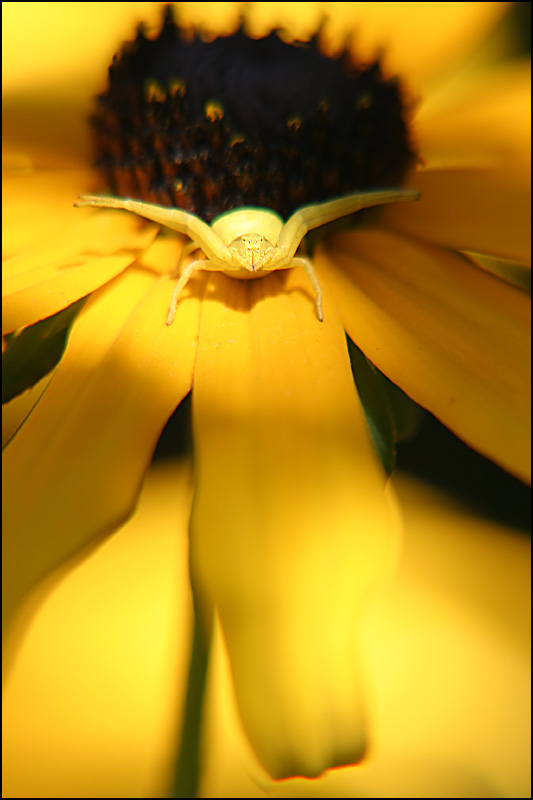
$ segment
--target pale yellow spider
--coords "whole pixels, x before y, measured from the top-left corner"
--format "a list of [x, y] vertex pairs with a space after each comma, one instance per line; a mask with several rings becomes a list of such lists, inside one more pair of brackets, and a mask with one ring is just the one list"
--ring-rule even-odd
[[323, 320], [321, 287], [311, 260], [294, 254], [308, 231], [368, 207], [403, 201], [417, 200], [420, 193], [410, 190], [390, 189], [355, 194], [300, 208], [285, 223], [275, 211], [244, 206], [220, 215], [209, 225], [195, 215], [180, 209], [133, 200], [101, 195], [81, 195], [75, 205], [127, 210], [163, 225], [189, 237], [191, 241], [182, 251], [178, 264], [171, 277], [177, 277], [184, 257], [196, 250], [202, 250], [207, 259], [191, 261], [183, 270], [175, 287], [167, 319], [167, 325], [171, 324], [175, 316], [179, 295], [195, 270], [221, 271], [234, 278], [245, 279], [262, 277], [272, 271], [302, 265], [315, 293], [315, 307], [318, 320]]

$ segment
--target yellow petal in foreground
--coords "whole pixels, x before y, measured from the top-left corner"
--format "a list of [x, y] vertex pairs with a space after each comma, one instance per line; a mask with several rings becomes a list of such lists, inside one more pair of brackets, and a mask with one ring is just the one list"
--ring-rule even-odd
[[[212, 660], [203, 721], [202, 774], [199, 795], [206, 798], [259, 797], [530, 797], [530, 541], [512, 530], [465, 513], [444, 496], [402, 477], [394, 480], [405, 514], [405, 552], [373, 633], [374, 674], [377, 687], [371, 756], [355, 768], [337, 769], [314, 781], [296, 780], [258, 788], [235, 714], [232, 688], [217, 652]], [[165, 797], [173, 756], [172, 751], [186, 673], [190, 606], [187, 549], [187, 531], [191, 496], [188, 466], [176, 463], [152, 468], [144, 487], [138, 512], [114, 537], [69, 575], [44, 602], [22, 648], [4, 697], [3, 796], [7, 797]], [[315, 658], [321, 658], [322, 646], [317, 636]]]
[[166, 797], [187, 672], [188, 643], [192, 608], [189, 583], [187, 530], [192, 498], [191, 464], [175, 463], [153, 468], [144, 486], [138, 510], [121, 530], [61, 581], [40, 605], [27, 637], [23, 642], [4, 694], [3, 794], [7, 797]]
[[90, 216], [62, 236], [44, 240], [5, 261], [2, 285], [3, 308], [2, 331], [6, 333], [54, 314], [105, 284], [135, 261], [138, 254], [149, 246], [159, 230], [155, 225], [144, 225], [130, 215], [124, 214], [119, 217], [109, 214]]
[[133, 510], [144, 475], [163, 426], [191, 386], [198, 330], [199, 300], [183, 296], [173, 327], [164, 325], [173, 283], [133, 268], [92, 297], [74, 327], [63, 358], [46, 392], [25, 424], [4, 451], [4, 567], [5, 615], [10, 614], [24, 593], [52, 569], [118, 526]]
[[[215, 650], [207, 696], [205, 760], [201, 797], [330, 797], [334, 798], [499, 797], [531, 797], [530, 746], [531, 715], [530, 692], [530, 540], [526, 535], [467, 512], [448, 497], [404, 475], [392, 478], [404, 512], [404, 541], [401, 560], [366, 646], [373, 652], [372, 747], [368, 756], [358, 767], [332, 770], [316, 781], [297, 780], [258, 786], [251, 777], [258, 774], [235, 713], [232, 680], [228, 677], [224, 649]], [[321, 642], [316, 640], [316, 659], [321, 657]]]
[[417, 402], [432, 413], [472, 447], [524, 480], [530, 476], [530, 307], [528, 295], [471, 264], [466, 257], [416, 242], [393, 233], [363, 231], [338, 237], [334, 250], [317, 257], [341, 309], [347, 332], [373, 363]]
[[329, 767], [359, 762], [366, 748], [364, 664], [357, 647], [357, 629], [364, 621], [370, 601], [396, 554], [397, 540], [384, 494], [385, 479], [374, 452], [353, 383], [342, 326], [333, 306], [325, 302], [325, 323], [316, 321], [311, 290], [304, 275], [295, 270], [246, 283], [214, 275], [203, 305], [193, 395], [197, 463], [195, 499], [191, 524], [191, 550], [193, 583], [206, 615], [215, 604], [227, 643], [239, 707], [253, 747], [269, 773], [276, 778], [298, 775], [314, 777]]

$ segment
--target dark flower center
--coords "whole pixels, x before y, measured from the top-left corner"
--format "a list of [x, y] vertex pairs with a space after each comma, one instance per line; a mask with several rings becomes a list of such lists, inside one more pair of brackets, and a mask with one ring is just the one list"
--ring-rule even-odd
[[275, 32], [261, 39], [251, 39], [242, 31], [210, 41], [184, 36], [169, 7], [165, 9], [162, 30], [156, 39], [148, 39], [140, 25], [135, 41], [126, 43], [110, 65], [108, 89], [97, 98], [97, 109], [92, 119], [99, 167], [103, 170], [113, 194], [186, 209], [209, 221], [222, 212], [246, 205], [274, 209], [286, 220], [296, 208], [362, 190], [399, 186], [414, 158], [398, 81], [383, 79], [378, 61], [367, 65], [355, 65], [347, 51], [335, 59], [320, 53], [318, 35], [308, 42], [284, 43]]

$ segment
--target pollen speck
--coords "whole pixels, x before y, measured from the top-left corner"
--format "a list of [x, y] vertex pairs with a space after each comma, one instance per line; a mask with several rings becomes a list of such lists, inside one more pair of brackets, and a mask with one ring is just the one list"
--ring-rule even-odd
[[301, 117], [297, 116], [291, 116], [287, 121], [287, 127], [292, 131], [296, 132], [300, 129], [302, 125], [302, 121]]
[[224, 113], [222, 105], [216, 101], [208, 101], [205, 106], [205, 115], [208, 120], [212, 122], [223, 119]]
[[368, 92], [364, 93], [357, 98], [355, 104], [357, 110], [363, 110], [371, 108], [373, 101], [372, 93]]
[[169, 81], [169, 94], [173, 97], [183, 97], [186, 93], [186, 82], [178, 78], [174, 78]]
[[145, 83], [145, 89], [144, 93], [145, 99], [149, 104], [153, 102], [158, 103], [164, 102], [166, 98], [166, 93], [162, 86], [156, 81], [152, 79], [148, 79]]

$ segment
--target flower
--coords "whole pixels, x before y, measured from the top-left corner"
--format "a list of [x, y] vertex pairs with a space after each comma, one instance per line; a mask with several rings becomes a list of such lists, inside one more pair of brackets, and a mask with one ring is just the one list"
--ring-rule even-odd
[[[253, 781], [257, 773], [238, 720], [225, 652], [218, 636], [205, 699], [201, 797], [414, 797], [529, 796], [529, 703], [523, 702], [529, 687], [529, 539], [513, 530], [468, 512], [444, 495], [402, 475], [393, 477], [405, 517], [405, 552], [373, 636], [375, 687], [372, 710], [378, 734], [370, 756], [360, 766], [334, 770], [314, 781], [293, 780], [267, 785]], [[156, 465], [150, 472], [137, 512], [107, 545], [69, 574], [41, 606], [4, 697], [4, 794], [9, 797], [64, 796], [166, 797], [171, 751], [187, 666], [186, 641], [192, 613], [187, 560], [188, 513], [192, 495], [190, 464], [178, 462]], [[175, 491], [183, 493], [184, 505], [176, 507]], [[319, 641], [314, 656], [320, 659]]]
[[[9, 205], [4, 333], [48, 317], [86, 294], [91, 296], [73, 327], [66, 352], [54, 375], [13, 407], [12, 438], [5, 452], [6, 558], [13, 565], [6, 576], [7, 613], [52, 569], [98, 543], [132, 513], [161, 427], [192, 387], [197, 469], [191, 532], [192, 578], [205, 628], [209, 628], [215, 607], [227, 642], [240, 712], [260, 761], [274, 777], [319, 775], [326, 768], [358, 761], [366, 747], [364, 675], [370, 669], [360, 648], [354, 648], [353, 629], [362, 638], [370, 604], [397, 555], [397, 517], [359, 407], [345, 344], [345, 331], [383, 372], [466, 441], [519, 477], [526, 477], [528, 299], [523, 291], [488, 271], [503, 258], [522, 266], [528, 261], [527, 104], [528, 71], [524, 64], [465, 66], [458, 54], [478, 42], [506, 7], [495, 3], [439, 5], [439, 29], [434, 38], [420, 34], [435, 12], [435, 4], [417, 4], [396, 19], [391, 6], [370, 3], [359, 20], [359, 5], [348, 4], [333, 17], [330, 46], [334, 46], [336, 25], [356, 32], [355, 48], [362, 61], [385, 43], [386, 70], [427, 93], [416, 114], [416, 136], [426, 165], [407, 179], [423, 196], [416, 208], [389, 208], [379, 219], [380, 227], [339, 234], [315, 252], [314, 261], [325, 291], [325, 324], [319, 325], [309, 309], [308, 286], [297, 270], [244, 284], [219, 274], [199, 275], [188, 284], [172, 327], [162, 326], [173, 288], [167, 278], [184, 243], [123, 214], [75, 211], [69, 207], [78, 193], [91, 190], [95, 179], [88, 167], [87, 140], [80, 123], [104, 69], [98, 54], [106, 49], [104, 36], [86, 65], [75, 58], [71, 79], [53, 62], [61, 77], [57, 94], [24, 94], [22, 81], [11, 105], [8, 97], [6, 201]], [[318, 8], [309, 4], [299, 23], [310, 33], [316, 28]], [[277, 4], [258, 5], [256, 26], [273, 27], [264, 17], [279, 11]], [[443, 77], [444, 56], [452, 50], [462, 70]], [[110, 49], [125, 34], [105, 17]], [[90, 4], [72, 4], [76, 21], [96, 13]], [[66, 20], [73, 9], [48, 3], [46, 11]], [[35, 114], [23, 125], [27, 98]], [[118, 3], [114, 10], [123, 22], [127, 14]], [[151, 20], [159, 6], [147, 4]], [[47, 27], [46, 58], [52, 50]]]

